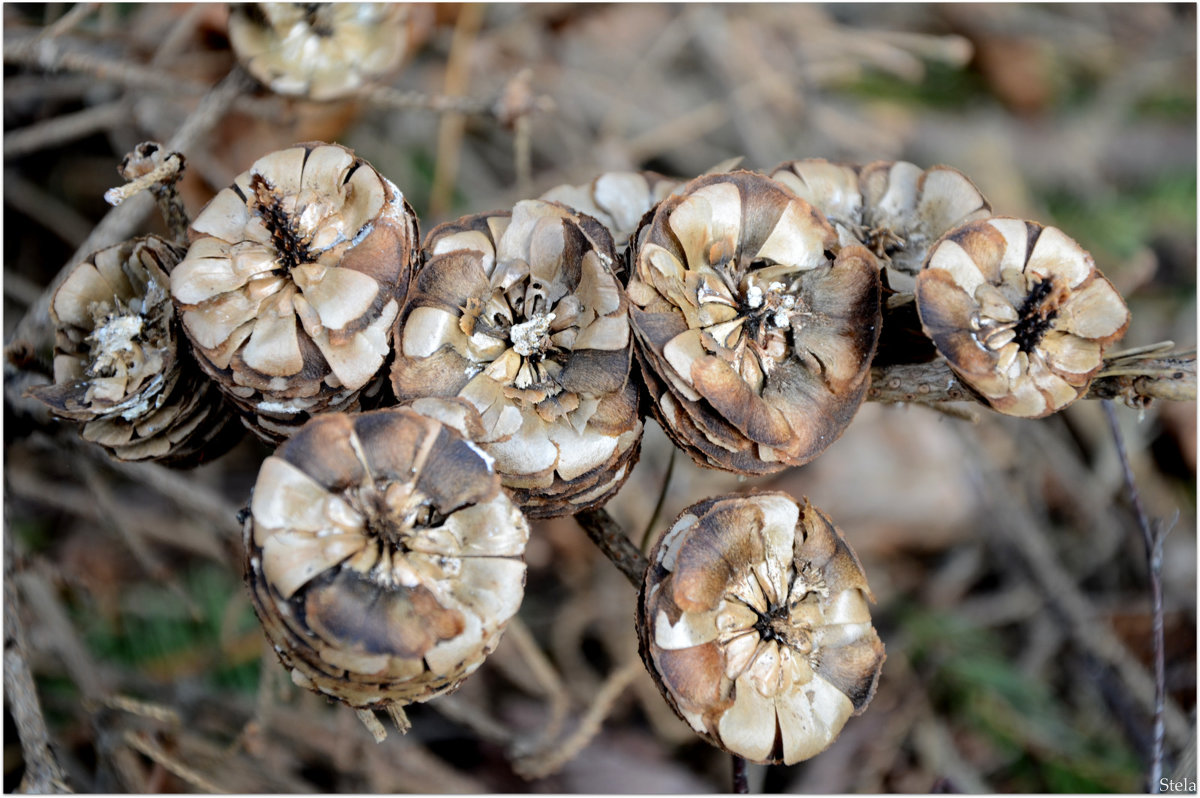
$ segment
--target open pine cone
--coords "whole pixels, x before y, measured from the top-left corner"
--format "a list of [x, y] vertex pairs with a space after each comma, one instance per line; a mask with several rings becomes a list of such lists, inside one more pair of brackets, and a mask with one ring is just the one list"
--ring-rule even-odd
[[398, 188], [343, 146], [310, 142], [266, 155], [214, 197], [191, 225], [192, 243], [187, 256], [171, 275], [171, 293], [202, 366], [243, 413], [247, 425], [266, 442], [280, 442], [316, 412], [357, 409], [360, 392], [386, 377], [381, 371], [390, 352], [390, 334], [419, 252], [416, 218]]
[[911, 290], [913, 276], [922, 268], [933, 242], [955, 226], [991, 215], [990, 205], [973, 183], [959, 171], [947, 166], [934, 166], [927, 170], [906, 161], [875, 161], [864, 166], [830, 162], [823, 159], [804, 159], [784, 163], [772, 170], [771, 176], [821, 211], [837, 230], [842, 244], [863, 243], [890, 269], [891, 286], [899, 290]]
[[480, 411], [485, 434], [479, 442], [494, 460], [503, 483], [530, 517], [546, 517], [578, 512], [601, 504], [623, 484], [637, 458], [642, 430], [636, 385], [630, 380], [632, 353], [627, 300], [611, 270], [614, 257], [610, 234], [594, 219], [553, 203], [531, 200], [518, 203], [512, 211], [470, 216], [432, 230], [424, 245], [426, 262], [416, 277], [399, 327], [391, 383], [400, 402], [426, 396], [465, 397]]
[[273, 91], [285, 95], [299, 95], [314, 100], [328, 100], [344, 96], [372, 80], [386, 75], [400, 65], [408, 46], [411, 9], [408, 3], [268, 3], [233, 4], [229, 20], [230, 43], [239, 60], [252, 75]]
[[1096, 268], [1091, 256], [1057, 228], [1001, 216], [956, 227], [933, 247], [926, 269], [917, 276], [916, 302], [923, 327], [956, 374], [996, 410], [1009, 415], [1037, 418], [1056, 412], [1085, 394], [1093, 376], [1103, 367], [1105, 349], [1123, 335], [1131, 316], [1120, 294]]
[[651, 562], [640, 594], [637, 621], [642, 659], [669, 704], [693, 729], [715, 745], [754, 762], [793, 764], [818, 754], [833, 742], [850, 716], [862, 713], [872, 698], [884, 659], [884, 647], [871, 623], [868, 602], [874, 600], [858, 560], [830, 519], [806, 501], [802, 507], [784, 493], [709, 498], [684, 510], [650, 553]]
[[402, 706], [450, 691], [478, 667], [499, 642], [504, 627], [522, 602], [525, 573], [523, 554], [529, 531], [527, 522], [503, 491], [488, 457], [451, 428], [405, 407], [357, 414], [327, 413], [311, 421], [262, 464], [245, 527], [246, 575], [260, 622], [295, 682], [361, 710], [386, 709], [403, 726]]
[[49, 311], [55, 330], [54, 384], [30, 391], [58, 417], [82, 422], [81, 435], [87, 440], [104, 446], [116, 460], [151, 460], [178, 467], [190, 466], [224, 453], [244, 432], [214, 385], [198, 367], [181, 343], [178, 323], [168, 292], [170, 270], [183, 258], [184, 250], [159, 237], [147, 236], [98, 251], [75, 268], [53, 296]]
[[697, 178], [663, 201], [631, 242], [631, 273], [627, 288], [639, 356], [658, 420], [678, 445], [701, 465], [749, 474], [764, 474], [810, 461], [841, 435], [866, 395], [870, 363], [880, 331], [880, 285], [876, 260], [862, 245], [840, 246], [835, 230], [808, 203], [763, 175], [740, 171]]

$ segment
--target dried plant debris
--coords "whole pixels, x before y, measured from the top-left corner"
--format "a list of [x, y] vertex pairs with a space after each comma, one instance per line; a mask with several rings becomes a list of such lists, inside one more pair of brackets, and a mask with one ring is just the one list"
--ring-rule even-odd
[[1058, 411], [1086, 393], [1092, 378], [1103, 365], [1104, 350], [1124, 333], [1131, 317], [1119, 293], [1096, 268], [1091, 256], [1057, 228], [1011, 218], [994, 218], [962, 225], [947, 235], [933, 247], [927, 268], [917, 277], [916, 300], [922, 326], [957, 375], [995, 409], [1008, 415], [1036, 418]]
[[371, 3], [250, 3], [232, 5], [228, 26], [230, 43], [240, 62], [252, 75], [277, 94], [302, 96], [314, 100], [336, 99], [396, 70], [402, 62], [408, 47], [411, 8], [406, 4]]
[[437, 421], [404, 407], [357, 414], [328, 413], [308, 423], [261, 466], [245, 528], [246, 574], [256, 610], [267, 635], [297, 684], [337, 699], [359, 710], [388, 709], [394, 718], [403, 718], [402, 706], [453, 690], [497, 645], [507, 621], [515, 614], [523, 598], [528, 523], [503, 491], [489, 458], [469, 441]]
[[390, 351], [390, 335], [418, 255], [417, 219], [397, 187], [349, 150], [338, 145], [311, 143], [276, 151], [260, 159], [230, 187], [219, 192], [192, 224], [189, 254], [171, 275], [171, 292], [200, 363], [243, 413], [247, 425], [266, 442], [279, 442], [317, 412], [358, 409], [360, 393], [386, 378], [382, 370]]
[[880, 333], [880, 284], [876, 259], [861, 244], [841, 245], [832, 226], [808, 203], [763, 175], [741, 171], [698, 178], [664, 201], [631, 241], [631, 273], [627, 288], [638, 353], [657, 417], [674, 440], [699, 464], [747, 474], [765, 474], [811, 461], [841, 434], [864, 399], [869, 380], [869, 365]]
[[652, 171], [635, 172], [605, 172], [584, 185], [559, 185], [544, 192], [539, 199], [560, 202], [580, 212], [594, 217], [608, 228], [618, 251], [623, 250], [645, 214], [683, 183]]
[[874, 600], [859, 562], [832, 521], [806, 501], [802, 506], [783, 493], [711, 498], [686, 508], [656, 544], [639, 600], [637, 620], [643, 661], [671, 707], [696, 731], [712, 743], [752, 762], [793, 764], [818, 754], [831, 744], [849, 718], [864, 711], [874, 692], [884, 659], [884, 647], [872, 625], [867, 602]]
[[54, 384], [31, 391], [59, 417], [82, 422], [81, 433], [86, 440], [102, 445], [117, 460], [151, 460], [184, 468], [225, 452], [243, 433], [235, 415], [180, 343], [181, 334], [168, 291], [170, 270], [184, 257], [183, 249], [155, 236], [146, 236], [101, 250], [77, 265], [51, 299], [50, 316], [55, 328]]
[[503, 483], [530, 517], [548, 517], [578, 512], [602, 504], [622, 485], [637, 459], [642, 431], [636, 384], [630, 380], [632, 350], [627, 299], [613, 273], [614, 254], [610, 235], [598, 221], [554, 203], [532, 200], [518, 203], [512, 211], [470, 216], [432, 230], [424, 245], [425, 263], [415, 279], [397, 334], [391, 386], [400, 401], [437, 396], [466, 398], [480, 412], [484, 434], [478, 441], [492, 458]]
[[771, 177], [786, 186], [821, 211], [837, 230], [842, 244], [863, 243], [890, 269], [889, 278], [893, 288], [911, 289], [912, 277], [922, 268], [931, 245], [952, 227], [992, 215], [990, 205], [970, 179], [957, 170], [947, 166], [935, 166], [927, 170], [906, 161], [875, 161], [864, 166], [832, 162], [822, 159], [805, 159], [785, 162], [771, 171]]

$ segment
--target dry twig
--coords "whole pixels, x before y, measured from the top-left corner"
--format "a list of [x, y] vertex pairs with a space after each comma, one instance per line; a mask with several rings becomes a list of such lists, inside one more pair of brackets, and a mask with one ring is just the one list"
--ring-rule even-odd
[[5, 636], [4, 655], [4, 690], [6, 702], [17, 728], [25, 766], [25, 773], [18, 791], [36, 794], [73, 792], [67, 783], [66, 776], [50, 747], [50, 739], [37, 695], [34, 679], [27, 662], [27, 650], [23, 626], [18, 614], [19, 601], [13, 575], [15, 554], [11, 534], [6, 534], [4, 546], [4, 619]]
[[1170, 527], [1160, 524], [1153, 530], [1144, 510], [1132, 471], [1121, 430], [1111, 400], [1106, 399], [1101, 402], [1106, 414], [1121, 465], [1124, 482], [1144, 544], [1147, 561], [1151, 597], [1155, 693], [1151, 761], [1147, 784], [1150, 793], [1160, 792], [1160, 781], [1163, 770], [1165, 680], [1162, 572], [1163, 543]]
[[647, 559], [631, 541], [620, 526], [604, 508], [581, 512], [574, 517], [593, 542], [624, 575], [636, 589], [640, 589], [648, 563]]
[[[1000, 543], [1014, 546], [1038, 586], [1060, 613], [1064, 629], [1081, 648], [1097, 660], [1113, 668], [1136, 701], [1149, 713], [1154, 713], [1156, 701], [1155, 681], [1109, 627], [1095, 621], [1097, 613], [1063, 565], [1043, 533], [1041, 525], [1023, 505], [1000, 496], [998, 486], [1004, 482], [1005, 476], [985, 466], [980, 473], [974, 474], [991, 532]], [[1182, 710], [1169, 698], [1164, 701], [1165, 734], [1173, 746], [1182, 747], [1186, 742], [1189, 724]]]
[[540, 778], [556, 772], [577, 755], [594, 738], [604, 720], [622, 694], [642, 668], [641, 658], [636, 658], [611, 673], [581, 718], [577, 727], [553, 748], [540, 755], [527, 757], [515, 762], [514, 767], [520, 775], [529, 779]]

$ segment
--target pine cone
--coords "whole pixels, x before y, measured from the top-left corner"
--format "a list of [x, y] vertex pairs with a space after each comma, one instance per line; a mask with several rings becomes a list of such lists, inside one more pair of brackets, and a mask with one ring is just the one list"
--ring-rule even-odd
[[245, 415], [245, 423], [265, 441], [278, 443], [317, 412], [358, 409], [359, 393], [386, 378], [382, 368], [390, 352], [389, 337], [418, 255], [418, 233], [415, 215], [396, 186], [340, 145], [309, 143], [268, 154], [237, 178], [233, 187], [220, 191], [191, 225], [192, 243], [185, 260], [171, 274], [171, 292], [200, 363]]
[[866, 246], [888, 267], [891, 286], [898, 290], [911, 290], [913, 277], [922, 267], [932, 244], [950, 229], [966, 222], [991, 216], [991, 206], [972, 182], [959, 171], [947, 166], [934, 166], [927, 170], [908, 162], [877, 161], [863, 166], [830, 162], [823, 159], [805, 159], [783, 163], [771, 172], [771, 176], [821, 211], [837, 230], [842, 244], [860, 243]]
[[251, 3], [232, 5], [229, 21], [230, 43], [239, 61], [249, 73], [278, 94], [303, 96], [313, 100], [329, 100], [344, 96], [375, 79], [387, 75], [399, 66], [408, 48], [411, 9], [405, 4], [375, 3]]
[[231, 409], [180, 343], [179, 325], [168, 293], [169, 271], [183, 258], [184, 250], [156, 236], [147, 236], [98, 251], [75, 268], [53, 296], [49, 311], [55, 330], [54, 384], [30, 391], [58, 417], [82, 422], [81, 433], [86, 440], [102, 445], [118, 461], [150, 460], [177, 467], [188, 467], [226, 452], [244, 433]]
[[810, 461], [841, 435], [866, 395], [870, 364], [880, 330], [880, 285], [875, 258], [861, 245], [840, 246], [834, 228], [806, 202], [763, 175], [740, 171], [698, 178], [662, 202], [631, 243], [631, 272], [628, 290], [639, 358], [660, 424], [698, 464], [748, 474], [764, 474]]
[[245, 527], [246, 575], [259, 621], [296, 683], [360, 709], [388, 709], [402, 719], [401, 705], [426, 700], [456, 688], [498, 644], [505, 625], [521, 604], [525, 574], [523, 555], [529, 532], [527, 522], [502, 490], [488, 459], [475, 446], [444, 425], [405, 407], [358, 414], [327, 413], [307, 424], [262, 464]]
[[1058, 229], [1011, 218], [998, 217], [958, 227], [933, 246], [927, 267], [917, 277], [916, 302], [923, 328], [958, 376], [996, 410], [1009, 415], [1038, 418], [1060, 410], [1086, 393], [1093, 377], [1102, 368], [1104, 350], [1123, 335], [1131, 317], [1118, 291], [1095, 267], [1092, 257]]
[[400, 402], [425, 396], [464, 397], [480, 411], [485, 434], [479, 442], [495, 462], [503, 483], [530, 517], [558, 516], [601, 505], [622, 485], [637, 459], [642, 431], [636, 385], [628, 378], [632, 359], [627, 300], [611, 270], [614, 258], [610, 234], [595, 220], [556, 204], [533, 200], [518, 203], [512, 211], [470, 216], [434, 229], [424, 243], [426, 262], [416, 277], [397, 334], [391, 384]]
[[560, 202], [580, 213], [590, 215], [605, 225], [612, 235], [617, 252], [623, 250], [645, 214], [679, 186], [682, 182], [651, 171], [636, 172], [605, 172], [587, 184], [574, 186], [565, 184], [546, 190], [539, 199]]
[[874, 600], [858, 560], [839, 531], [825, 515], [805, 501], [803, 507], [781, 492], [707, 499], [686, 509], [656, 544], [639, 598], [637, 622], [642, 660], [667, 701], [685, 722], [711, 743], [753, 762], [794, 764], [822, 752], [833, 742], [850, 716], [862, 713], [873, 696], [885, 656], [883, 644], [872, 626], [867, 602]]

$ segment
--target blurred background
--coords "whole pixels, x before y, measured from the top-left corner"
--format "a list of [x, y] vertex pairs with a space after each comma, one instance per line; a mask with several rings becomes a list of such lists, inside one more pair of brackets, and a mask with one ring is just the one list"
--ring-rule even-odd
[[[4, 333], [33, 345], [7, 363], [4, 437], [6, 661], [18, 627], [54, 754], [77, 792], [728, 792], [730, 759], [698, 739], [668, 709], [637, 661], [633, 590], [569, 518], [534, 524], [525, 605], [497, 651], [458, 693], [408, 710], [414, 729], [376, 746], [351, 712], [293, 687], [265, 643], [242, 585], [240, 529], [235, 519], [268, 449], [252, 441], [192, 473], [115, 464], [19, 396], [50, 369], [42, 293], [67, 262], [128, 235], [164, 230], [151, 202], [113, 212], [102, 200], [123, 155], [139, 142], [189, 132], [182, 194], [191, 214], [261, 155], [300, 140], [335, 140], [353, 148], [405, 191], [426, 230], [462, 214], [489, 210], [612, 170], [648, 169], [689, 178], [735, 156], [754, 170], [802, 157], [953, 165], [973, 179], [998, 212], [1058, 226], [1085, 247], [1129, 302], [1133, 320], [1120, 349], [1166, 340], [1194, 349], [1196, 330], [1196, 7], [1189, 4], [583, 5], [578, 4], [411, 6], [404, 65], [378, 83], [395, 91], [323, 103], [278, 97], [253, 81], [234, 84], [225, 5], [4, 4]], [[649, 420], [638, 469], [608, 508], [636, 542], [663, 529], [686, 506], [705, 497], [762, 486], [807, 497], [836, 521], [862, 560], [877, 600], [873, 617], [889, 654], [875, 700], [824, 754], [794, 768], [750, 766], [753, 792], [1142, 792], [1152, 745], [1153, 655], [1147, 562], [1105, 415], [1098, 402], [1081, 402], [1044, 421], [1019, 421], [981, 411], [976, 424], [919, 407], [865, 405], [843, 437], [811, 464], [773, 478], [743, 479], [694, 467]], [[1172, 524], [1163, 561], [1166, 685], [1164, 777], [1196, 781], [1196, 403], [1116, 409], [1142, 502], [1153, 523]], [[27, 774], [5, 672], [4, 790], [13, 791]]]

